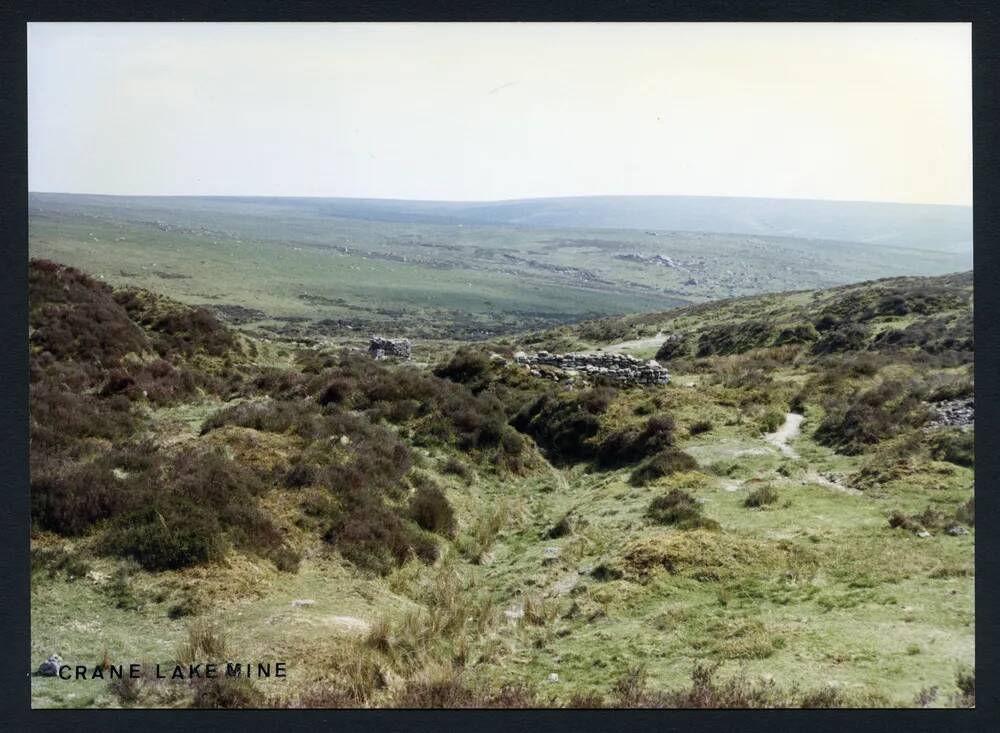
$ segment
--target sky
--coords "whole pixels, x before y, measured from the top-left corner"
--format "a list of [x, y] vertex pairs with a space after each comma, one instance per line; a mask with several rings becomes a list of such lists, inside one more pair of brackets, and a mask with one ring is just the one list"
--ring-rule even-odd
[[412, 24], [30, 23], [28, 29], [29, 190], [132, 195], [241, 195], [350, 197], [437, 200], [489, 200], [578, 195], [716, 195], [972, 205], [971, 25], [967, 24]]

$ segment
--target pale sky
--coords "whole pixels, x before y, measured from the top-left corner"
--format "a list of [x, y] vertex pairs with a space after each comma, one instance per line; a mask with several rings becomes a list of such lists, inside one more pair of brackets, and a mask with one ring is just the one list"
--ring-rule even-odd
[[33, 23], [28, 26], [29, 189], [35, 191], [120, 194], [330, 196], [440, 200], [491, 200], [553, 196], [633, 194], [754, 196], [972, 205], [971, 25], [967, 24], [192, 24]]

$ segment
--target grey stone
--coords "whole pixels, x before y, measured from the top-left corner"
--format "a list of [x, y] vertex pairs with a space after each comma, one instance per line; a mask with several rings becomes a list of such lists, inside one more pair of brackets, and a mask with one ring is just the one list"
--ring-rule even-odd
[[931, 428], [956, 427], [964, 429], [973, 428], [975, 421], [975, 407], [973, 398], [964, 398], [944, 401], [931, 405], [935, 415], [933, 419], [927, 424]]
[[58, 654], [51, 655], [51, 656], [39, 666], [38, 672], [43, 676], [57, 676], [59, 668], [63, 664], [63, 660]]
[[391, 339], [376, 335], [371, 337], [368, 352], [374, 359], [399, 358], [408, 360], [411, 356], [411, 343], [409, 339]]
[[[669, 371], [654, 360], [642, 361], [630, 355], [611, 353], [587, 354], [576, 353], [562, 354], [552, 354], [546, 351], [540, 351], [535, 354], [515, 353], [515, 362], [526, 366], [532, 375], [559, 381], [568, 376], [576, 376], [581, 372], [586, 374], [597, 375], [627, 384], [653, 385], [658, 384], [665, 384], [669, 382]], [[552, 369], [543, 371], [532, 366], [543, 365]]]

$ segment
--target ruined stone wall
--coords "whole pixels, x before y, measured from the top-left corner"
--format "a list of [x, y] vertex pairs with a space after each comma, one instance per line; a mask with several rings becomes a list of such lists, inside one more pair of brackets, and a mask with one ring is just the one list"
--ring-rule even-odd
[[391, 358], [411, 359], [411, 343], [409, 339], [391, 339], [378, 336], [371, 337], [368, 351], [370, 355], [376, 359]]
[[569, 377], [580, 375], [604, 377], [625, 383], [654, 385], [669, 383], [669, 371], [654, 360], [644, 361], [629, 355], [613, 353], [601, 354], [552, 354], [546, 351], [541, 351], [536, 354], [528, 354], [521, 352], [515, 353], [515, 361], [520, 364], [530, 365], [544, 365], [561, 370]]

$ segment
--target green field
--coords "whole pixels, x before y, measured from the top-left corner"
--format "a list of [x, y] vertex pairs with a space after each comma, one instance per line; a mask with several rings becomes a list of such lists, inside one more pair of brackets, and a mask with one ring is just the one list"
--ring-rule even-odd
[[476, 340], [610, 315], [651, 311], [719, 298], [820, 287], [901, 274], [932, 275], [968, 269], [971, 255], [956, 252], [780, 237], [610, 229], [563, 229], [367, 220], [332, 216], [309, 200], [155, 199], [31, 194], [29, 254], [77, 266], [112, 284], [146, 287], [192, 305], [206, 305], [240, 325], [289, 336], [349, 337], [375, 330], [418, 338]]

